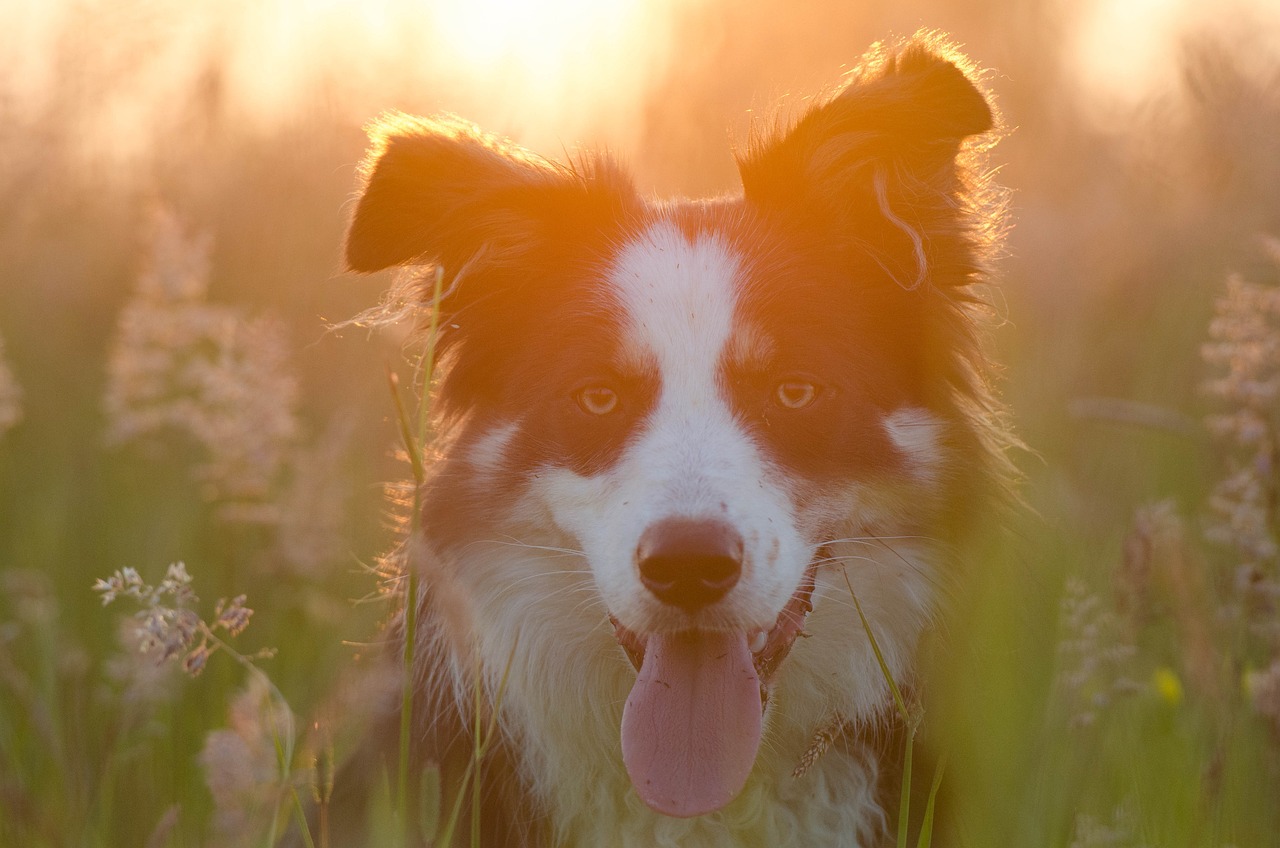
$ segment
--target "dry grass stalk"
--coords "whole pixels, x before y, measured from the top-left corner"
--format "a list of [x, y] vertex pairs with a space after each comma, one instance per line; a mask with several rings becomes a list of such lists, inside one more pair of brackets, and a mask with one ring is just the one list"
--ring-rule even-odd
[[816, 729], [810, 745], [802, 755], [799, 763], [793, 771], [792, 776], [797, 779], [804, 777], [816, 763], [845, 733], [848, 729], [848, 722], [839, 711], [834, 711], [827, 721]]

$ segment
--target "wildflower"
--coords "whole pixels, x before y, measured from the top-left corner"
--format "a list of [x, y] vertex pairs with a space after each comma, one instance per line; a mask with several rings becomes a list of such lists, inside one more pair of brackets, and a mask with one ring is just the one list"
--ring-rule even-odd
[[148, 265], [140, 276], [134, 295], [119, 316], [115, 343], [110, 353], [105, 401], [109, 421], [108, 442], [118, 444], [154, 438], [164, 433], [178, 433], [194, 441], [202, 450], [204, 461], [195, 471], [199, 480], [207, 485], [211, 499], [232, 503], [265, 500], [282, 469], [297, 432], [297, 380], [287, 367], [288, 347], [281, 326], [266, 319], [250, 320], [233, 308], [207, 304], [210, 240], [207, 236], [188, 236], [172, 213], [159, 212], [153, 221]]
[[1073, 577], [1066, 582], [1061, 609], [1061, 637], [1058, 645], [1059, 665], [1057, 681], [1071, 708], [1070, 725], [1083, 728], [1094, 724], [1103, 712], [1117, 697], [1139, 691], [1144, 688], [1127, 674], [1136, 653], [1135, 647], [1123, 638], [1119, 618], [1104, 606], [1098, 595], [1091, 593], [1079, 578]]
[[230, 704], [228, 727], [209, 733], [199, 758], [207, 786], [214, 800], [213, 830], [216, 844], [227, 846], [261, 845], [271, 822], [290, 786], [290, 764], [279, 753], [291, 749], [295, 734], [295, 725], [292, 712], [262, 674], [251, 674], [245, 688]]
[[221, 628], [227, 631], [230, 636], [236, 636], [246, 628], [254, 611], [244, 606], [246, 596], [242, 594], [233, 599], [230, 603], [220, 600], [216, 607], [213, 628]]
[[21, 399], [22, 395], [21, 389], [4, 356], [3, 340], [0, 338], [0, 438], [22, 419]]
[[1220, 653], [1214, 641], [1213, 607], [1204, 601], [1211, 594], [1206, 582], [1207, 565], [1197, 548], [1189, 541], [1184, 523], [1172, 500], [1144, 506], [1136, 511], [1130, 533], [1126, 539], [1122, 564], [1115, 576], [1120, 607], [1135, 625], [1140, 625], [1152, 608], [1171, 608], [1176, 626], [1183, 673], [1191, 688], [1202, 697], [1214, 700], [1221, 698]]
[[347, 499], [349, 490], [337, 473], [353, 432], [354, 419], [338, 418], [331, 422], [314, 444], [295, 448], [289, 462], [289, 481], [280, 496], [275, 543], [280, 560], [291, 572], [306, 576], [320, 576], [325, 568], [340, 560], [346, 551], [344, 525], [347, 515]]
[[162, 651], [159, 647], [148, 647], [144, 642], [145, 635], [131, 616], [121, 619], [117, 634], [119, 649], [108, 658], [105, 665], [106, 677], [118, 687], [120, 702], [128, 707], [141, 706], [166, 701], [172, 696], [176, 679], [173, 665], [163, 662]]
[[[1227, 280], [1225, 292], [1215, 303], [1215, 314], [1209, 325], [1209, 340], [1201, 349], [1202, 357], [1215, 373], [1202, 384], [1203, 391], [1222, 406], [1205, 424], [1226, 450], [1229, 471], [1214, 487], [1208, 499], [1209, 522], [1204, 532], [1207, 539], [1234, 552], [1238, 559], [1233, 597], [1221, 615], [1263, 643], [1273, 655], [1280, 654], [1280, 624], [1276, 613], [1280, 606], [1280, 541], [1277, 537], [1276, 508], [1280, 487], [1276, 466], [1280, 438], [1275, 413], [1280, 400], [1280, 286], [1254, 283], [1235, 275]], [[1280, 270], [1280, 241], [1264, 240], [1264, 248]]]
[[191, 585], [193, 580], [181, 561], [168, 566], [165, 578], [155, 586], [150, 585], [132, 568], [119, 569], [108, 578], [96, 580], [91, 589], [99, 592], [105, 606], [120, 597], [130, 597], [142, 607], [134, 616], [138, 652], [158, 655], [158, 664], [183, 654], [183, 669], [193, 677], [201, 673], [211, 655], [227, 645], [215, 636], [214, 631], [221, 629], [233, 638], [245, 629], [253, 613], [245, 604], [246, 596], [240, 595], [228, 602], [224, 599], [217, 601], [213, 624], [207, 623], [189, 606], [199, 601]]
[[[194, 600], [194, 596], [190, 586], [192, 579], [188, 573], [184, 562], [180, 561], [168, 565], [165, 577], [157, 588], [157, 592], [162, 595], [167, 594], [172, 596], [177, 600], [184, 600], [189, 599]], [[137, 571], [133, 571], [133, 577], [138, 580]]]
[[1073, 836], [1069, 848], [1143, 848], [1144, 843], [1138, 841], [1135, 833], [1137, 826], [1133, 814], [1126, 808], [1122, 807], [1115, 810], [1109, 822], [1104, 822], [1093, 815], [1081, 814], [1076, 817]]
[[53, 583], [48, 573], [36, 569], [14, 568], [0, 570], [0, 596], [8, 601], [8, 606], [15, 612], [17, 622], [25, 628], [34, 631], [47, 630], [54, 625], [58, 615], [58, 603]]
[[200, 629], [200, 619], [192, 610], [181, 608], [170, 608], [162, 606], [157, 603], [138, 614], [143, 624], [139, 631], [143, 634], [141, 649], [145, 651], [160, 649], [162, 661], [176, 656], [191, 647]]
[[1160, 698], [1172, 706], [1179, 706], [1183, 699], [1183, 687], [1177, 674], [1170, 668], [1162, 666], [1154, 671], [1152, 677], [1153, 689]]
[[183, 661], [183, 668], [186, 673], [192, 677], [198, 676], [203, 670], [212, 651], [206, 643], [202, 643], [193, 650], [189, 652]]
[[1268, 720], [1275, 731], [1280, 734], [1280, 659], [1276, 659], [1265, 671], [1248, 673], [1245, 680], [1246, 690], [1253, 707], [1258, 714]]

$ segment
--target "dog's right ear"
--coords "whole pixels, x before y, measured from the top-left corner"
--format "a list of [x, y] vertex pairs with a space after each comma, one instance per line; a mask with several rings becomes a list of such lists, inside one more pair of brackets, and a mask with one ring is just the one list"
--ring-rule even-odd
[[370, 272], [397, 265], [441, 263], [450, 275], [458, 273], [480, 253], [495, 259], [522, 250], [547, 223], [577, 218], [595, 193], [589, 180], [573, 170], [549, 162], [454, 117], [426, 119], [397, 114], [383, 118], [369, 129], [372, 145], [362, 169], [363, 186], [346, 239], [346, 260], [351, 271]]

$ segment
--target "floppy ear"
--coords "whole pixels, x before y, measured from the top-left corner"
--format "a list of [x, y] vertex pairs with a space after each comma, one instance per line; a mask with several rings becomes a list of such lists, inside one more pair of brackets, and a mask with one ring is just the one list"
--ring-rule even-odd
[[549, 162], [453, 117], [426, 119], [394, 114], [379, 121], [370, 130], [372, 145], [362, 169], [364, 184], [346, 239], [346, 262], [352, 271], [371, 272], [395, 265], [441, 263], [454, 276], [481, 253], [497, 262], [525, 248], [547, 225], [580, 219], [603, 204], [616, 205], [616, 199], [595, 176]]
[[791, 129], [780, 136], [753, 145], [738, 161], [747, 200], [765, 206], [817, 203], [835, 211], [875, 190], [876, 170], [930, 184], [945, 193], [954, 181], [956, 157], [965, 138], [993, 129], [993, 110], [969, 71], [963, 70], [963, 58], [937, 39], [922, 34], [894, 53], [883, 48], [868, 55], [849, 81], [833, 98], [807, 112]]

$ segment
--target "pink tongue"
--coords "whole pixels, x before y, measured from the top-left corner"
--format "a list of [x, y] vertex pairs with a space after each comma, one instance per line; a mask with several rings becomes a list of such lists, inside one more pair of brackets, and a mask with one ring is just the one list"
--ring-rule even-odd
[[718, 810], [734, 799], [744, 786], [756, 756], [762, 733], [762, 708], [760, 686], [744, 633], [692, 632], [649, 636], [643, 663], [624, 708], [621, 731], [624, 764], [639, 796], [651, 809], [669, 816], [690, 817]]

